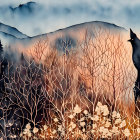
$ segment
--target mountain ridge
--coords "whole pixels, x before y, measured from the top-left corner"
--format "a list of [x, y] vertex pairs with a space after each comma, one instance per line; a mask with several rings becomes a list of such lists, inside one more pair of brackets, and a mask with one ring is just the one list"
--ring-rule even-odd
[[28, 36], [19, 31], [17, 28], [10, 26], [1, 22], [0, 23], [0, 31], [5, 32], [5, 33], [10, 34], [16, 37], [17, 38], [24, 38], [28, 37]]
[[23, 44], [23, 47], [33, 46], [37, 41], [42, 40], [49, 40], [49, 45], [52, 46], [58, 46], [59, 49], [61, 45], [61, 42], [63, 42], [63, 40], [67, 40], [65, 41], [71, 40], [73, 42], [73, 46], [76, 46], [78, 42], [82, 42], [85, 37], [86, 30], [94, 39], [94, 35], [96, 34], [94, 29], [99, 29], [100, 27], [108, 30], [115, 33], [123, 33], [128, 31], [123, 27], [118, 26], [114, 24], [109, 23], [100, 21], [90, 21], [92, 22], [87, 22], [70, 26], [65, 28], [56, 30], [56, 31], [43, 34], [39, 34], [39, 35], [26, 38], [21, 39], [20, 38], [19, 43]]
[[41, 6], [35, 2], [26, 2], [28, 3], [21, 4], [15, 7], [9, 6], [9, 8], [11, 11], [11, 12], [25, 15], [30, 15], [28, 14], [32, 15], [31, 14], [36, 12], [40, 9], [37, 9]]
[[121, 29], [125, 31], [128, 31], [123, 27], [119, 26], [113, 23], [106, 22], [102, 21], [92, 21], [88, 22], [85, 22], [73, 25], [63, 28], [59, 29], [58, 30], [46, 33], [37, 35], [35, 36], [29, 37], [32, 38], [42, 36], [49, 34], [52, 34], [60, 31], [72, 29], [70, 28], [76, 28], [76, 27], [88, 24], [95, 24], [93, 23], [99, 24], [97, 23], [101, 24], [108, 25], [111, 27], [114, 27], [120, 29], [121, 31]]
[[[85, 30], [89, 30], [88, 31], [93, 33], [90, 34], [94, 35], [94, 33], [92, 32], [92, 28], [96, 28], [95, 29], [98, 27], [114, 30], [119, 31], [119, 32], [122, 31], [127, 31], [124, 27], [118, 26], [118, 25], [106, 22], [98, 21], [90, 21], [92, 22], [87, 22], [81, 23], [66, 27], [66, 28], [59, 29], [55, 31], [46, 33], [44, 34], [40, 34], [35, 36], [31, 36], [31, 37], [26, 35], [26, 37], [22, 38], [21, 38], [17, 36], [16, 35], [1, 31], [1, 37], [3, 34], [4, 38], [3, 36], [5, 43], [7, 38], [7, 42], [11, 43], [12, 44], [16, 42], [17, 43], [26, 44], [28, 44], [26, 45], [31, 44], [35, 42], [40, 39], [44, 39], [48, 37], [49, 37], [49, 38], [53, 43], [53, 41], [55, 42], [58, 37], [58, 39], [63, 36], [67, 38], [71, 37], [74, 41], [78, 40], [79, 36], [79, 33], [84, 35], [85, 31]], [[14, 30], [19, 31], [14, 27], [11, 29], [16, 29]], [[20, 30], [19, 32], [21, 33]]]

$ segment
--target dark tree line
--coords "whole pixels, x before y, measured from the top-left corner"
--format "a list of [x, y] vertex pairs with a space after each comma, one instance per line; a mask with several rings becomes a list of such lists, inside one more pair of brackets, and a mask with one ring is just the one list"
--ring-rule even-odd
[[[31, 124], [32, 128], [37, 127], [38, 127], [49, 118], [49, 115], [47, 115], [47, 105], [51, 106], [47, 96], [45, 82], [44, 76], [44, 72], [42, 67], [40, 64], [36, 64], [33, 60], [25, 59], [23, 53], [21, 53], [19, 63], [14, 63], [14, 62], [11, 57], [10, 60], [6, 58], [5, 57], [2, 44], [0, 43], [0, 137], [2, 137], [5, 139], [10, 138], [12, 134], [13, 135], [20, 136], [20, 133], [24, 130], [26, 125], [29, 123]], [[8, 54], [6, 57], [9, 57]]]
[[3, 75], [5, 70], [6, 70], [8, 63], [5, 57], [4, 58], [3, 50], [3, 46], [0, 40], [0, 99], [2, 97], [4, 88], [4, 76]]

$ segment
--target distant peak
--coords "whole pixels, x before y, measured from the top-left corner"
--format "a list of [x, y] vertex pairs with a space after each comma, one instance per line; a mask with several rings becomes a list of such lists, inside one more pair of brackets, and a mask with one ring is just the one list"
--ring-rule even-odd
[[37, 3], [35, 2], [31, 1], [23, 4], [20, 4], [19, 7], [26, 5], [33, 5]]
[[11, 7], [10, 5], [10, 8], [15, 9], [24, 7], [28, 7], [33, 6], [37, 4], [36, 2], [30, 1], [31, 2], [24, 3], [17, 6], [15, 7]]
[[[102, 21], [91, 21], [87, 22], [81, 23], [73, 25], [72, 25], [68, 27], [57, 30], [56, 31], [64, 30], [70, 29], [73, 28], [82, 27], [88, 25], [86, 26], [95, 24], [98, 25], [102, 25], [108, 28], [111, 28], [123, 30], [128, 31], [123, 27], [119, 26], [113, 23], [106, 22]], [[51, 31], [51, 33], [52, 33], [52, 32]], [[54, 32], [55, 32], [55, 31], [54, 31]]]
[[29, 37], [18, 30], [18, 29], [12, 26], [8, 25], [5, 24], [0, 22], [0, 32], [6, 33], [7, 34], [12, 35], [18, 38], [24, 38]]
[[29, 17], [27, 15], [31, 14], [38, 11], [40, 7], [40, 5], [38, 3], [30, 1], [31, 2], [21, 4], [15, 7], [10, 7], [12, 6], [9, 7], [10, 9], [13, 13], [18, 12], [16, 13], [20, 15], [21, 14], [27, 17]]

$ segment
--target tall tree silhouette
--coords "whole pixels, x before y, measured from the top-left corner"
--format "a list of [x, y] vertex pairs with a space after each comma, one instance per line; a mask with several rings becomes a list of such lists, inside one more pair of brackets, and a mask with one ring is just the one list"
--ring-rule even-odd
[[3, 54], [3, 46], [1, 42], [1, 39], [0, 41], [0, 99], [3, 95], [3, 92], [5, 88], [4, 87], [4, 82], [3, 75], [5, 71], [8, 64], [7, 60], [6, 59]]
[[138, 97], [140, 97], [140, 41], [136, 34], [131, 30], [133, 29], [130, 29], [130, 40], [127, 40], [131, 43], [133, 51], [132, 57], [133, 61], [133, 62], [136, 68], [138, 73], [137, 78], [135, 82], [134, 92], [135, 100], [135, 104], [137, 101]]
[[3, 49], [3, 47], [1, 46], [3, 46], [1, 42], [1, 39], [0, 42], [0, 58], [1, 60]]

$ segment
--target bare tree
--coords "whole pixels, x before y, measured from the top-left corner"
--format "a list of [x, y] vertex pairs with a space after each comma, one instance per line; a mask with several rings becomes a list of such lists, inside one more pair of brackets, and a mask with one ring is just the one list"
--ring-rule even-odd
[[[4, 86], [3, 93], [0, 103], [0, 124], [1, 126], [0, 137], [7, 138], [15, 138], [20, 139], [21, 137], [24, 139], [94, 139], [108, 138], [111, 139], [122, 138], [122, 139], [127, 137], [124, 133], [125, 130], [124, 125], [122, 129], [119, 128], [120, 123], [116, 125], [116, 121], [124, 121], [128, 116], [124, 110], [125, 106], [124, 99], [127, 99], [123, 96], [130, 94], [136, 75], [135, 71], [132, 66], [132, 63], [127, 60], [126, 54], [128, 52], [120, 34], [115, 34], [111, 31], [99, 27], [98, 29], [93, 29], [94, 37], [86, 30], [85, 37], [82, 42], [75, 47], [70, 47], [71, 41], [64, 38], [61, 45], [62, 51], [60, 52], [56, 46], [53, 47], [49, 46], [48, 40], [44, 41], [38, 41], [33, 47], [29, 49], [28, 54], [22, 52], [20, 61], [16, 64], [12, 62], [9, 62], [6, 70], [3, 74]], [[129, 123], [129, 126], [125, 124], [125, 127], [133, 127], [133, 124]], [[113, 112], [116, 112], [118, 116], [115, 119]], [[117, 133], [114, 132], [114, 127], [118, 128]], [[126, 128], [126, 130], [128, 135], [128, 130]], [[105, 131], [101, 130], [104, 128]]]

